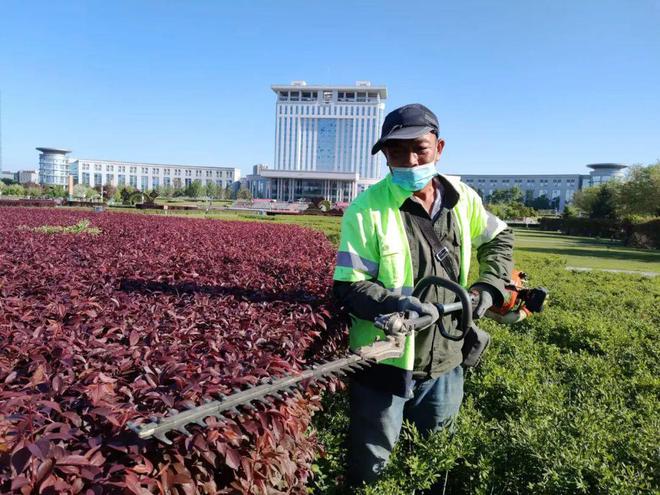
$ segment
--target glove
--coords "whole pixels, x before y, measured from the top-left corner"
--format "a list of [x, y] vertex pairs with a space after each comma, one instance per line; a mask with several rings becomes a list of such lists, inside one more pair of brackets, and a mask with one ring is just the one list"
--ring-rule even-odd
[[409, 296], [403, 296], [399, 298], [397, 306], [397, 311], [402, 312], [406, 312], [406, 311], [414, 313], [418, 316], [431, 316], [432, 320], [431, 324], [435, 323], [440, 317], [438, 309], [433, 304], [421, 302], [417, 297]]
[[483, 285], [475, 285], [470, 290], [470, 292], [473, 296], [473, 313], [472, 318], [475, 320], [482, 318], [486, 312], [493, 304], [493, 297], [488, 288]]

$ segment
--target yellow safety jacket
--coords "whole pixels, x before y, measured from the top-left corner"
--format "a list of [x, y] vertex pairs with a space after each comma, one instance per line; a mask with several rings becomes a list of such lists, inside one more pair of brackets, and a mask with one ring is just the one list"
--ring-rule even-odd
[[[412, 261], [407, 237], [399, 208], [412, 194], [392, 182], [392, 177], [389, 173], [385, 178], [362, 193], [353, 201], [344, 214], [341, 227], [341, 236], [334, 274], [334, 280], [348, 282], [376, 280], [395, 295], [411, 295], [414, 286]], [[453, 177], [441, 176], [451, 183], [459, 194], [459, 199], [454, 208], [458, 231], [461, 238], [459, 283], [466, 287], [472, 246], [477, 247], [491, 240], [506, 228], [506, 224], [485, 210], [480, 197], [474, 190]], [[352, 324], [349, 336], [351, 350], [366, 345], [384, 337], [383, 331], [375, 327], [371, 321], [363, 320], [352, 315]], [[400, 358], [386, 360], [381, 363], [412, 371], [414, 359], [414, 334], [407, 338], [404, 353]]]

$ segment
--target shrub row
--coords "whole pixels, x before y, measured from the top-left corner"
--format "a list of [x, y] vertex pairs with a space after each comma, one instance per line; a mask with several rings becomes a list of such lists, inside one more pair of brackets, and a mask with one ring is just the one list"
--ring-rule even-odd
[[306, 434], [319, 401], [316, 395], [300, 394], [278, 405], [220, 423], [209, 417], [207, 428], [191, 427], [194, 436], [170, 435], [175, 444], [169, 447], [153, 441], [140, 441], [125, 428], [128, 421], [143, 422], [172, 408], [180, 410], [257, 382], [261, 378], [299, 370], [312, 355], [316, 358], [332, 356], [346, 332], [329, 297], [334, 250], [323, 234], [292, 226], [198, 220], [110, 213], [94, 214], [91, 224], [100, 234], [48, 234], [34, 229], [44, 225], [72, 226], [84, 219], [84, 212], [7, 208], [0, 215], [0, 452], [0, 492], [35, 493], [303, 493], [317, 447], [315, 437]]

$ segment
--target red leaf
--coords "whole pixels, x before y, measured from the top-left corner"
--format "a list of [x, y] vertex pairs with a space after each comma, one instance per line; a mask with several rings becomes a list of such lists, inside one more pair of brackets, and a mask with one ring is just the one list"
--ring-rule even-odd
[[237, 450], [227, 446], [225, 457], [226, 464], [232, 469], [235, 470], [239, 468], [240, 464], [240, 456]]

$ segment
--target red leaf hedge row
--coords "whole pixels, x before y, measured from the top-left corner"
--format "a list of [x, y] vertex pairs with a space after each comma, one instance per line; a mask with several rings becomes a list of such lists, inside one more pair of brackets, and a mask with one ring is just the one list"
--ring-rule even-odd
[[[39, 493], [302, 493], [317, 446], [313, 435], [306, 434], [312, 413], [320, 406], [318, 396], [301, 393], [278, 405], [220, 423], [209, 417], [209, 428], [191, 427], [192, 437], [171, 433], [174, 444], [168, 447], [152, 440], [141, 441], [125, 427], [128, 421], [146, 421], [152, 415], [200, 404], [204, 398], [225, 394], [269, 376], [278, 376], [301, 368], [308, 360], [331, 356], [344, 343], [345, 325], [336, 315], [329, 292], [335, 250], [322, 234], [293, 226], [120, 214], [0, 207], [0, 492]], [[45, 225], [73, 225], [86, 217], [102, 234], [45, 234], [29, 229]]]

